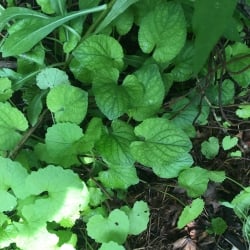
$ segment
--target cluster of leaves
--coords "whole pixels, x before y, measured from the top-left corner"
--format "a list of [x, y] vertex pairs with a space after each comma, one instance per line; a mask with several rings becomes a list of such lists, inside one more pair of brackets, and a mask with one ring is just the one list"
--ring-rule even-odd
[[[0, 69], [0, 112], [1, 196], [6, 202], [0, 205], [1, 227], [0, 248], [15, 243], [20, 249], [40, 249], [41, 243], [47, 242], [46, 249], [74, 249], [77, 237], [69, 231], [77, 218], [82, 218], [87, 224], [87, 234], [101, 245], [100, 249], [122, 249], [128, 235], [136, 235], [146, 229], [149, 218], [149, 207], [144, 201], [138, 201], [131, 207], [125, 206], [111, 210], [104, 205], [108, 198], [124, 197], [129, 187], [139, 182], [136, 166], [140, 164], [151, 169], [158, 176], [164, 178], [177, 178], [179, 186], [185, 189], [189, 197], [196, 198], [190, 206], [186, 206], [178, 222], [179, 229], [200, 215], [204, 207], [204, 202], [200, 197], [205, 193], [209, 181], [222, 182], [226, 177], [225, 171], [211, 171], [195, 165], [190, 151], [192, 147], [191, 139], [196, 136], [195, 124], [206, 124], [210, 112], [214, 107], [233, 103], [236, 84], [246, 90], [250, 82], [249, 70], [236, 74], [250, 63], [249, 50], [244, 41], [244, 22], [249, 22], [236, 8], [236, 0], [206, 1], [119, 0], [101, 4], [99, 0], [72, 1], [60, 0], [37, 0], [36, 4], [41, 8], [35, 11], [27, 2], [26, 7], [15, 6], [14, 1], [7, 1], [6, 10], [0, 5], [0, 30], [3, 35], [0, 49], [2, 56], [16, 59], [17, 67], [14, 71], [7, 67]], [[246, 210], [249, 205], [249, 188], [245, 188], [230, 204], [238, 216], [246, 221], [245, 236], [249, 235], [249, 217]], [[214, 55], [215, 60], [212, 73], [207, 71], [208, 57], [222, 35], [226, 41], [224, 60], [220, 66], [220, 53]], [[201, 151], [209, 160], [217, 155], [220, 145], [215, 137], [202, 144]], [[176, 99], [172, 99], [167, 108], [164, 106], [171, 88], [189, 81], [197, 84], [183, 94], [180, 90]], [[236, 115], [244, 119], [249, 117], [249, 104], [237, 106]], [[222, 142], [224, 150], [231, 149], [238, 142], [226, 136]], [[230, 78], [217, 83], [216, 74], [231, 74]]]

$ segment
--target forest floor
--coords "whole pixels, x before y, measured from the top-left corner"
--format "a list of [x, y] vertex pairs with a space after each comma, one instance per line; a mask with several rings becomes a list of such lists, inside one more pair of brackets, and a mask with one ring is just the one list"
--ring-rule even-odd
[[[205, 208], [202, 214], [198, 219], [183, 230], [178, 230], [176, 226], [178, 218], [183, 208], [182, 204], [189, 204], [190, 201], [184, 190], [180, 189], [175, 181], [171, 180], [161, 179], [153, 174], [149, 169], [138, 166], [139, 174], [142, 182], [131, 189], [130, 194], [131, 200], [144, 200], [148, 202], [151, 212], [150, 221], [147, 230], [139, 236], [129, 238], [128, 245], [128, 249], [139, 250], [147, 249], [172, 250], [198, 250], [196, 249], [205, 250], [249, 250], [249, 244], [243, 237], [242, 231], [243, 227], [242, 222], [237, 218], [232, 209], [226, 207], [221, 205], [221, 201], [226, 201], [230, 202], [242, 189], [231, 181], [226, 180], [222, 183], [209, 183], [208, 188], [204, 196], [204, 199], [206, 203]], [[194, 147], [192, 153], [197, 165], [210, 170], [224, 170], [229, 177], [235, 180], [244, 186], [250, 186], [250, 154], [247, 145], [249, 143], [247, 133], [247, 128], [242, 128], [244, 132], [244, 138], [241, 132], [235, 129], [234, 133], [240, 135], [243, 145], [239, 146], [243, 152], [243, 157], [236, 159], [228, 159], [226, 153], [221, 151], [215, 159], [211, 160], [205, 159], [200, 153], [200, 143], [203, 137], [215, 136], [219, 139], [222, 135], [221, 130], [217, 128], [215, 123], [212, 119], [208, 126], [196, 128], [200, 133], [200, 138], [195, 138], [193, 142]], [[228, 226], [226, 232], [219, 236], [207, 233], [212, 218], [222, 217], [226, 222]]]

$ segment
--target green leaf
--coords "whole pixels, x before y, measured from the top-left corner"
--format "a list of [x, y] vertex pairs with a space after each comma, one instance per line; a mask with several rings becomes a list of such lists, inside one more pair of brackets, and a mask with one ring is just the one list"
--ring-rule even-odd
[[178, 177], [178, 182], [180, 186], [187, 190], [187, 192], [188, 196], [193, 197], [197, 197], [205, 193], [209, 180], [216, 182], [222, 182], [224, 181], [226, 177], [224, 172], [222, 171], [209, 171], [205, 169], [198, 167], [194, 167], [185, 170], [180, 173]]
[[77, 146], [79, 154], [80, 155], [87, 153], [92, 150], [97, 141], [99, 141], [100, 137], [101, 137], [103, 125], [102, 122], [103, 121], [99, 118], [94, 117], [89, 121], [88, 126], [83, 137], [77, 142]]
[[177, 56], [173, 61], [173, 63], [175, 66], [171, 71], [171, 75], [173, 76], [173, 80], [176, 82], [182, 82], [186, 81], [192, 77], [193, 73], [193, 65], [194, 48], [193, 44], [188, 42]]
[[102, 112], [108, 119], [112, 120], [117, 118], [122, 115], [127, 111], [129, 104], [129, 97], [124, 88], [121, 86], [117, 84], [118, 79], [119, 75], [119, 71], [116, 69], [109, 69], [109, 71], [108, 72], [104, 72], [102, 77], [96, 77], [94, 80], [93, 86], [93, 90], [95, 97], [97, 105]]
[[65, 84], [61, 84], [51, 89], [47, 96], [47, 105], [50, 111], [55, 112], [55, 120], [58, 122], [70, 122], [80, 124], [83, 120], [86, 115], [87, 111], [88, 103], [88, 93], [81, 89], [80, 88]]
[[226, 178], [225, 172], [223, 171], [208, 171], [208, 177], [211, 181], [218, 182], [223, 182]]
[[[167, 170], [169, 162], [173, 163], [184, 154], [186, 154], [191, 148], [191, 143], [189, 139], [185, 133], [181, 130], [177, 128], [173, 125], [167, 120], [163, 118], [150, 118], [145, 120], [139, 125], [135, 129], [135, 134], [142, 139], [131, 143], [131, 151], [137, 161], [146, 166], [153, 168], [154, 172], [158, 173], [162, 173], [164, 166]], [[177, 163], [178, 165], [181, 163]]]
[[236, 111], [236, 115], [241, 118], [246, 119], [250, 118], [250, 105], [239, 105], [239, 107]]
[[249, 213], [250, 201], [250, 187], [248, 187], [243, 190], [237, 195], [234, 198], [231, 203], [233, 206], [234, 211], [238, 217], [244, 220]]
[[77, 79], [83, 82], [87, 82], [92, 81], [94, 77], [98, 76], [99, 71], [102, 70], [107, 72], [113, 69], [116, 69], [120, 71], [123, 67], [123, 50], [121, 46], [118, 41], [111, 37], [106, 35], [101, 34], [99, 35], [93, 35], [85, 39], [73, 52], [74, 57], [70, 65], [71, 70]]
[[103, 243], [99, 249], [100, 250], [111, 250], [109, 249], [116, 250], [124, 250], [126, 249], [122, 246], [116, 243], [116, 242], [111, 241], [107, 243]]
[[22, 136], [19, 132], [24, 131], [28, 128], [28, 123], [22, 112], [21, 112], [16, 108], [12, 107], [9, 103], [0, 103], [0, 132], [1, 130], [0, 139], [0, 150], [9, 150], [13, 149], [16, 144], [20, 141]]
[[242, 157], [242, 152], [240, 150], [236, 150], [238, 151], [230, 152], [230, 156], [233, 157]]
[[111, 241], [113, 241], [119, 244], [123, 244], [125, 241], [127, 237], [129, 230], [129, 220], [127, 215], [122, 211], [118, 209], [115, 209], [110, 213], [108, 218], [105, 218], [101, 215], [95, 215], [90, 218], [87, 224], [87, 234], [97, 242], [102, 243], [107, 243]]
[[14, 228], [7, 229], [7, 232], [12, 231], [8, 237], [11, 237], [12, 240], [11, 243], [16, 243], [17, 247], [20, 249], [31, 250], [35, 249], [40, 250], [42, 245], [43, 250], [44, 249], [56, 249], [58, 240], [58, 237], [54, 234], [48, 232], [46, 228], [46, 224], [43, 225], [39, 224], [37, 225], [25, 223], [14, 222]]
[[58, 85], [63, 84], [70, 84], [69, 80], [68, 79], [68, 75], [63, 71], [56, 68], [45, 68], [38, 74], [36, 78], [36, 82], [37, 86], [41, 89], [53, 88]]
[[74, 50], [78, 44], [81, 38], [81, 34], [83, 29], [83, 23], [85, 19], [83, 17], [81, 18], [75, 19], [73, 20], [66, 26], [61, 27], [59, 31], [60, 39], [63, 43], [63, 47], [64, 53], [68, 54]]
[[75, 18], [92, 13], [100, 11], [106, 9], [106, 5], [103, 5], [89, 9], [71, 13], [65, 16], [52, 17], [44, 18], [38, 17], [34, 18], [34, 17], [30, 18], [31, 21], [28, 29], [22, 29], [9, 35], [5, 40], [4, 44], [1, 47], [2, 56], [7, 57], [21, 54], [28, 51], [41, 40], [49, 34], [55, 29], [67, 22]]
[[115, 25], [117, 32], [121, 35], [126, 35], [131, 29], [133, 25], [134, 19], [134, 14], [132, 9], [130, 8], [124, 12], [117, 18], [113, 21], [114, 26]]
[[46, 93], [42, 91], [43, 92], [40, 92], [36, 95], [34, 96], [27, 109], [27, 117], [31, 125], [34, 126], [37, 122], [40, 114], [41, 114], [43, 107], [42, 99]]
[[136, 76], [132, 75], [127, 75], [124, 80], [122, 85], [117, 84], [119, 75], [118, 70], [114, 69], [108, 71], [99, 71], [99, 75], [94, 79], [93, 86], [93, 90], [95, 97], [97, 105], [102, 112], [106, 116], [111, 120], [115, 119], [122, 115], [133, 107], [139, 98], [140, 99], [143, 94], [143, 85], [139, 81]]
[[130, 143], [136, 139], [135, 135], [134, 134], [133, 127], [128, 124], [124, 122], [119, 120], [116, 120], [112, 122], [111, 126], [112, 128], [112, 132], [106, 133], [104, 133], [100, 140], [97, 143], [96, 148], [97, 150], [103, 158], [104, 160], [115, 165], [122, 165], [126, 166], [131, 165], [134, 163], [134, 159], [130, 151]]
[[55, 13], [55, 10], [52, 8], [50, 0], [37, 0], [37, 4], [40, 6], [42, 11], [47, 14], [51, 14]]
[[90, 187], [88, 187], [90, 201], [89, 199], [89, 205], [93, 207], [98, 207], [102, 202], [106, 200], [106, 196], [104, 194], [101, 190], [100, 188]]
[[108, 166], [108, 170], [99, 172], [99, 174], [98, 179], [102, 182], [105, 187], [115, 189], [125, 189], [125, 190], [132, 185], [134, 185], [138, 183], [139, 182], [139, 178], [137, 176], [136, 170], [134, 166], [117, 165], [109, 164]]
[[12, 88], [11, 87], [11, 81], [6, 77], [2, 78], [0, 78], [0, 102], [2, 102], [6, 101], [12, 96], [13, 92]]
[[187, 190], [187, 192], [188, 196], [193, 197], [197, 197], [201, 195], [206, 191], [208, 182], [209, 180], [208, 175], [208, 171], [202, 168], [198, 167], [195, 167], [182, 171], [178, 177], [178, 182], [180, 186]]
[[28, 8], [16, 7], [10, 7], [5, 9], [1, 12], [0, 30], [1, 32], [4, 27], [4, 26], [8, 24], [8, 22], [12, 20], [13, 19], [20, 19], [32, 17], [47, 19], [49, 17], [37, 11], [32, 10]]
[[[12, 200], [12, 205], [9, 204], [8, 208], [10, 212], [14, 207], [10, 209], [14, 204], [14, 197], [21, 198], [27, 197], [26, 196], [25, 189], [23, 186], [26, 176], [27, 178], [27, 173], [26, 169], [24, 169], [20, 163], [11, 161], [10, 159], [0, 157], [0, 185], [1, 195], [4, 195], [11, 200]], [[6, 211], [7, 201], [3, 203], [1, 203], [0, 208], [1, 211]], [[9, 189], [11, 189], [13, 193], [10, 198], [10, 194]]]
[[89, 196], [87, 188], [78, 176], [72, 171], [50, 165], [45, 168], [40, 169], [36, 172], [32, 172], [27, 178], [25, 183], [30, 195], [39, 195], [46, 192], [48, 194], [36, 199], [34, 203], [25, 205], [22, 210], [22, 214], [30, 223], [54, 221], [65, 227], [72, 227], [74, 224], [76, 219], [79, 218], [81, 210], [87, 207]]
[[248, 68], [250, 64], [250, 59], [249, 55], [250, 53], [250, 49], [246, 44], [238, 42], [226, 48], [227, 60], [227, 65], [226, 63], [227, 70], [232, 78], [241, 86], [244, 87], [248, 87], [250, 84], [250, 80], [249, 82], [250, 77], [250, 73], [248, 69]]
[[96, 29], [95, 32], [95, 33], [99, 33], [109, 25], [113, 20], [126, 11], [127, 8], [138, 1], [139, 0], [121, 0], [119, 1], [115, 1], [113, 6], [112, 7], [112, 8]]
[[[227, 79], [223, 81], [221, 85], [221, 105], [225, 105], [234, 103], [235, 92], [235, 88], [234, 83], [230, 80]], [[206, 95], [211, 103], [216, 105], [220, 105], [219, 102], [219, 86], [217, 85], [212, 85], [208, 87], [206, 91]]]
[[144, 231], [147, 227], [147, 225], [149, 221], [149, 208], [146, 202], [142, 201], [136, 201], [134, 204], [133, 208], [131, 209], [128, 207], [123, 207], [124, 210], [128, 216], [129, 220], [130, 229], [129, 230], [129, 234], [136, 235], [138, 235]]
[[15, 196], [14, 196], [8, 192], [6, 191], [0, 190], [0, 199], [5, 202], [1, 203], [0, 208], [0, 212], [11, 211], [14, 209], [17, 204], [17, 200], [16, 200]]
[[165, 89], [163, 81], [160, 74], [158, 66], [154, 64], [150, 64], [144, 66], [134, 73], [135, 75], [144, 88], [144, 90], [141, 94], [141, 90], [136, 92], [135, 100], [132, 106], [128, 111], [128, 115], [138, 121], [141, 121], [154, 115], [158, 112], [161, 106], [165, 96]]
[[180, 157], [176, 158], [175, 158], [171, 161], [167, 162], [166, 165], [153, 168], [156, 175], [157, 175], [162, 178], [173, 178], [178, 177], [181, 171], [185, 169], [187, 169], [192, 166], [193, 162], [193, 159], [191, 155], [187, 153], [183, 153]]
[[25, 53], [21, 56], [17, 58], [17, 64], [18, 72], [22, 74], [30, 74], [30, 72], [32, 72], [42, 70], [40, 69], [44, 67], [45, 53], [45, 49], [41, 46], [43, 45], [39, 44], [36, 46], [31, 50]]
[[197, 117], [198, 109], [197, 105], [194, 100], [186, 98], [180, 98], [180, 99], [176, 101], [172, 104], [170, 104], [170, 108], [172, 109], [172, 112], [168, 114], [168, 112], [165, 116], [171, 120], [175, 125], [183, 130], [190, 137], [195, 137], [196, 133], [193, 124], [194, 119]]
[[198, 198], [194, 200], [193, 200], [192, 204], [185, 207], [182, 212], [179, 218], [177, 223], [177, 227], [180, 229], [187, 225], [190, 222], [197, 218], [202, 212], [204, 208], [204, 202], [202, 199]]
[[208, 159], [212, 159], [218, 154], [219, 150], [219, 142], [217, 138], [215, 137], [211, 137], [206, 141], [202, 142], [201, 147], [201, 151], [204, 156]]
[[208, 228], [208, 232], [211, 233], [218, 235], [222, 235], [226, 230], [227, 229], [227, 225], [225, 221], [220, 217], [216, 217], [218, 218], [213, 218], [211, 221], [211, 226]]
[[78, 125], [69, 123], [58, 123], [48, 128], [45, 139], [45, 144], [38, 144], [35, 148], [35, 152], [40, 159], [46, 162], [60, 165], [66, 167], [68, 167], [78, 163], [77, 154], [78, 156], [78, 146], [77, 141], [83, 136], [82, 129]]
[[203, 66], [213, 48], [225, 30], [228, 25], [231, 21], [232, 16], [236, 6], [237, 0], [230, 0], [232, 1], [224, 0], [219, 1], [217, 0], [208, 0], [210, 1], [196, 0], [194, 6], [193, 25], [193, 29], [196, 36], [195, 41], [194, 68], [194, 73], [197, 74]]
[[232, 148], [237, 145], [238, 142], [238, 138], [236, 137], [232, 137], [232, 138], [229, 136], [225, 136], [222, 141], [222, 146], [224, 150], [228, 150]]
[[168, 62], [174, 58], [180, 51], [185, 44], [186, 34], [186, 24], [184, 14], [181, 5], [171, 2], [160, 2], [155, 5], [151, 11], [149, 11], [141, 21], [138, 36], [139, 45], [143, 52], [147, 54], [153, 52], [153, 57], [156, 61], [160, 63], [164, 63]]

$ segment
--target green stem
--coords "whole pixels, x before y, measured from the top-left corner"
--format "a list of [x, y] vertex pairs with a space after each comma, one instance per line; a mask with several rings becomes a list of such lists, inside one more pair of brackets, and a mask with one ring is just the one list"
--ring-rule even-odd
[[242, 189], [244, 190], [246, 188], [238, 182], [233, 179], [229, 177], [226, 177], [226, 178], [238, 186]]
[[180, 199], [175, 196], [170, 194], [171, 193], [161, 191], [161, 190], [156, 189], [158, 188], [152, 188], [158, 192], [163, 193], [163, 194], [168, 196], [175, 200], [179, 203], [184, 207], [186, 206]]
[[19, 152], [23, 147], [26, 142], [34, 132], [43, 120], [43, 119], [46, 114], [48, 110], [47, 109], [43, 111], [43, 112], [40, 116], [36, 124], [27, 131], [23, 136], [21, 140], [16, 146], [9, 154], [8, 157], [14, 160]]

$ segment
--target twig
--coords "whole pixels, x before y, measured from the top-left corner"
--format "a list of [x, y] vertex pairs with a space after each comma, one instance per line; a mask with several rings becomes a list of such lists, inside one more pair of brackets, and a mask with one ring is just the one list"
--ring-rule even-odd
[[12, 151], [9, 152], [8, 157], [13, 160], [14, 160], [19, 152], [22, 148], [26, 142], [34, 132], [40, 124], [42, 121], [44, 117], [48, 111], [46, 108], [39, 117], [39, 118], [36, 124], [27, 131], [23, 136], [21, 140]]

